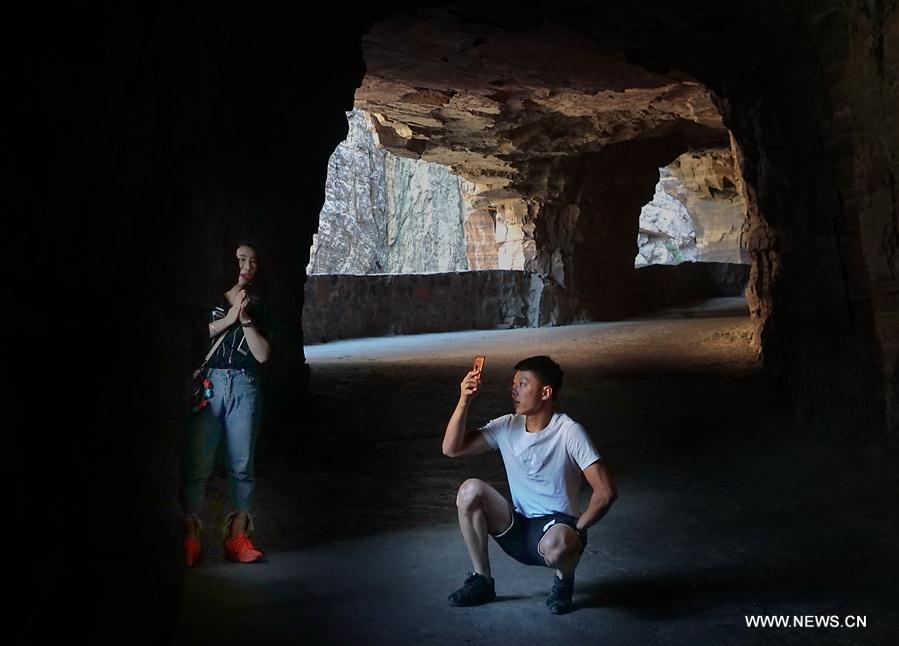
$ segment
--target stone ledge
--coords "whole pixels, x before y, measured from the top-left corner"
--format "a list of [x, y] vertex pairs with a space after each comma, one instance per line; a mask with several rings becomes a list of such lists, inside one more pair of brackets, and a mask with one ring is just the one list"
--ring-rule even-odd
[[632, 315], [641, 314], [685, 303], [694, 300], [728, 296], [738, 296], [744, 293], [749, 278], [750, 264], [700, 262], [688, 262], [677, 265], [651, 265], [635, 270], [629, 293], [628, 313]]
[[315, 275], [307, 277], [303, 315], [304, 336], [306, 344], [323, 342], [343, 338], [397, 335], [472, 329], [492, 329], [500, 327], [524, 327], [537, 324], [535, 318], [542, 290], [542, 280], [527, 272], [508, 270], [489, 270], [448, 273], [391, 275]]
[[[509, 269], [464, 272], [396, 275], [384, 274], [362, 275], [315, 275], [307, 277], [303, 315], [304, 338], [307, 345], [345, 338], [384, 336], [475, 329], [522, 327], [565, 323], [557, 315], [540, 318], [541, 302], [544, 297], [544, 283], [537, 274]], [[683, 263], [675, 266], [651, 266], [634, 271], [628, 313], [637, 314], [698, 299], [742, 294], [748, 278], [749, 266], [723, 263]]]

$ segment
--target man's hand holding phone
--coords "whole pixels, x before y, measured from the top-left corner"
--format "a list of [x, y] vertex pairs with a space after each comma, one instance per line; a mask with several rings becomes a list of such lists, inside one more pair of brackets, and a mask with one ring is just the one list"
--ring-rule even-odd
[[460, 398], [467, 403], [471, 401], [477, 394], [481, 381], [481, 377], [485, 360], [485, 356], [479, 355], [475, 358], [472, 370], [467, 373], [460, 386]]

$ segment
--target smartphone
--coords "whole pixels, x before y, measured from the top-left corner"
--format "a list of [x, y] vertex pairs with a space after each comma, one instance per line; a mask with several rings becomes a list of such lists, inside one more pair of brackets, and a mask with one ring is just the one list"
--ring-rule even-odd
[[477, 355], [474, 360], [472, 371], [476, 373], [481, 373], [483, 369], [485, 361], [485, 356], [481, 355]]

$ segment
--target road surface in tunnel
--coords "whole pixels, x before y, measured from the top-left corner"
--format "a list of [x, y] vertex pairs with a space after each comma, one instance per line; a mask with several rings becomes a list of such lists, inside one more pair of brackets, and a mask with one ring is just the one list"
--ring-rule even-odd
[[[551, 328], [478, 331], [342, 341], [305, 348], [313, 374], [310, 399], [296, 403], [301, 424], [272, 423], [261, 432], [257, 453], [256, 534], [270, 561], [244, 567], [222, 561], [219, 526], [224, 513], [225, 483], [219, 472], [209, 483], [204, 560], [186, 575], [178, 644], [531, 644], [535, 643], [620, 644], [888, 643], [899, 631], [898, 480], [866, 450], [817, 443], [796, 434], [790, 416], [762, 375], [760, 363], [749, 346], [750, 324], [743, 299], [716, 299], [642, 319]], [[476, 354], [486, 354], [485, 383], [469, 419], [475, 425], [510, 411], [508, 390], [515, 361], [533, 354], [551, 354], [567, 372], [558, 407], [584, 425], [616, 475], [620, 499], [590, 533], [588, 547], [577, 572], [573, 613], [557, 618], [544, 608], [553, 571], [517, 564], [490, 542], [498, 601], [477, 608], [452, 608], [445, 601], [471, 568], [455, 519], [454, 492], [466, 477], [480, 477], [508, 494], [498, 453], [452, 460], [441, 455], [442, 432], [458, 398], [458, 384]], [[866, 628], [748, 628], [746, 615], [865, 616]]]

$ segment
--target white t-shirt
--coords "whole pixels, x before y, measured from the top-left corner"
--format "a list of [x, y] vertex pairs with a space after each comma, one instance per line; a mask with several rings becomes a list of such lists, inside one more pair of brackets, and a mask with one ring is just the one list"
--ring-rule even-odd
[[500, 451], [505, 466], [514, 506], [518, 512], [529, 518], [561, 512], [576, 517], [580, 515], [578, 496], [582, 471], [601, 458], [583, 427], [565, 414], [556, 412], [552, 417], [547, 427], [536, 433], [526, 432], [526, 416], [510, 414], [492, 420], [480, 429], [489, 446]]

